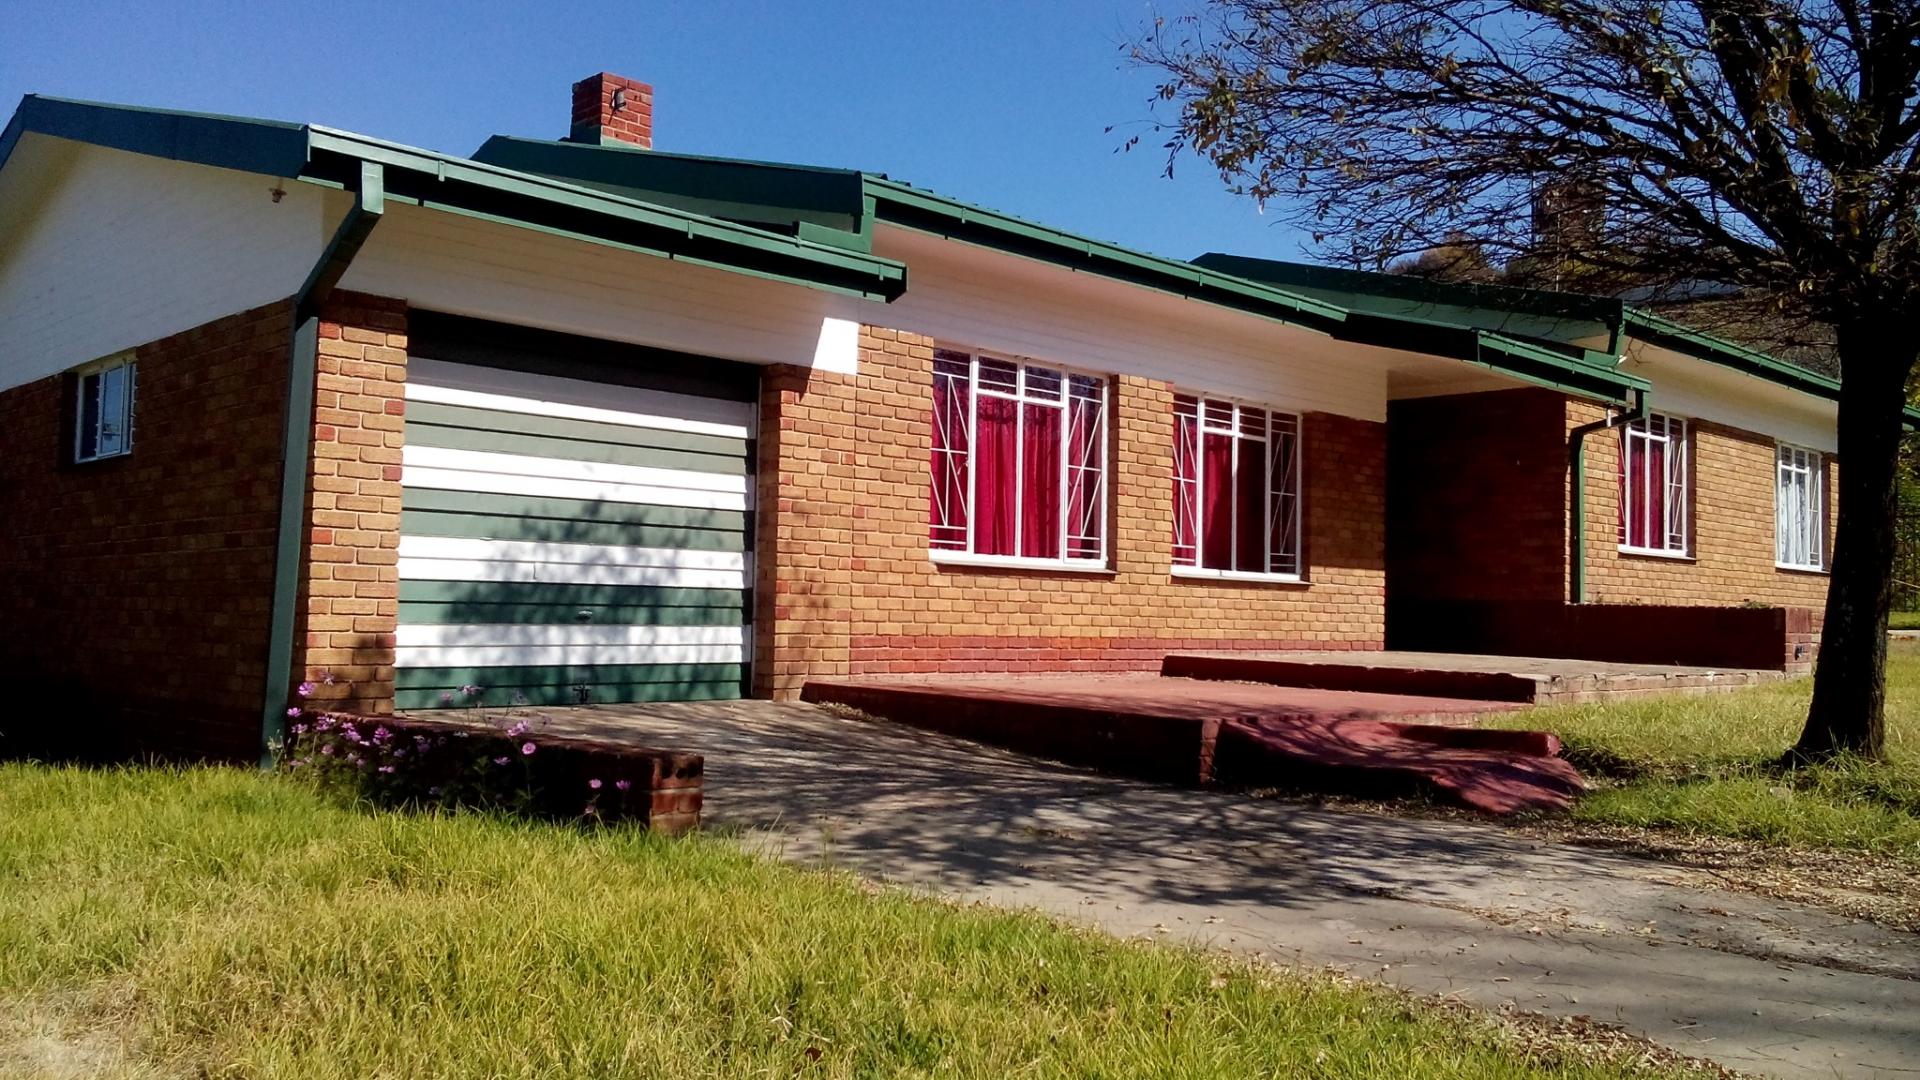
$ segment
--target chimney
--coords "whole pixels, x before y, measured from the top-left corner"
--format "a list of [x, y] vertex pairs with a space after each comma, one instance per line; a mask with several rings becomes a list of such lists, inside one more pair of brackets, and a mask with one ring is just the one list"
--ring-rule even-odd
[[651, 149], [653, 90], [650, 85], [602, 71], [576, 83], [572, 86], [572, 125], [567, 141], [601, 145], [624, 144]]

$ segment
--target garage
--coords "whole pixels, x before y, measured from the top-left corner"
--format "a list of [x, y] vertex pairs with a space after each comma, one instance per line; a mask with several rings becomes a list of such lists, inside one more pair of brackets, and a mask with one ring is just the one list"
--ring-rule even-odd
[[402, 710], [474, 705], [548, 705], [736, 698], [746, 691], [751, 644], [753, 457], [757, 370], [749, 365], [416, 311], [406, 390], [406, 442], [403, 450], [395, 707]]

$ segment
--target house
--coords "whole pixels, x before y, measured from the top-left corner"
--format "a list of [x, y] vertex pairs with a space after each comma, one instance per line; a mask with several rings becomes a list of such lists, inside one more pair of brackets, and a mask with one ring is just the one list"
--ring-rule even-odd
[[1434, 285], [1228, 257], [1164, 260], [963, 203], [874, 173], [682, 155], [652, 149], [652, 88], [604, 73], [576, 84], [567, 139], [495, 138], [464, 159], [310, 125], [26, 97], [0, 139], [0, 674], [88, 728], [82, 737], [174, 753], [250, 756], [273, 734], [298, 681], [331, 706], [376, 712], [456, 705], [792, 696], [810, 676], [903, 672], [1153, 668], [1170, 649], [1513, 648], [1514, 624], [1553, 623], [1520, 642], [1678, 656], [1710, 639], [1782, 665], [1810, 643], [1830, 541], [1835, 388], [1829, 381], [1603, 300], [1511, 291], [1403, 293]]

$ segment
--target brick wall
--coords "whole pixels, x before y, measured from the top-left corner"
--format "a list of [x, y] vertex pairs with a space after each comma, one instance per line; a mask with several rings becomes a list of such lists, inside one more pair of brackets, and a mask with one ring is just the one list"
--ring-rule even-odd
[[[1816, 630], [1826, 594], [1827, 576], [1823, 573], [1777, 569], [1775, 562], [1776, 443], [1772, 437], [1710, 423], [1689, 421], [1692, 458], [1691, 551], [1685, 560], [1619, 552], [1619, 431], [1607, 429], [1586, 437], [1586, 566], [1588, 602], [1615, 604], [1753, 604], [1814, 608]], [[1569, 428], [1600, 418], [1599, 406], [1570, 400], [1565, 421]], [[1837, 467], [1829, 459], [1826, 495], [1829, 552], [1834, 521]]]
[[1113, 380], [1110, 438], [1111, 572], [1099, 574], [936, 565], [927, 558], [932, 339], [883, 328], [865, 327], [857, 377], [779, 368], [769, 372], [762, 404], [759, 632], [760, 690], [786, 697], [809, 675], [949, 671], [1153, 670], [1167, 650], [1186, 648], [1380, 648], [1384, 637], [1385, 425], [1322, 414], [1304, 416], [1306, 584], [1257, 584], [1172, 579], [1172, 387], [1132, 376]]
[[1532, 388], [1395, 401], [1389, 408], [1388, 531], [1389, 603], [1464, 600], [1540, 600], [1563, 596], [1567, 555], [1565, 415], [1563, 396], [1549, 390]]
[[[225, 318], [138, 348], [132, 454], [80, 465], [69, 464], [66, 375], [0, 392], [0, 667], [16, 716], [32, 716], [36, 706], [51, 706], [75, 744], [60, 748], [107, 755], [137, 751], [247, 759], [256, 755], [273, 571], [284, 394], [291, 336], [291, 305], [281, 302]], [[25, 734], [0, 723], [12, 747]]]
[[392, 712], [398, 601], [398, 556], [407, 343], [406, 304], [400, 301], [336, 291], [322, 312], [318, 343], [312, 467], [309, 476], [308, 546], [297, 603], [295, 676], [317, 683], [314, 702], [321, 707], [377, 713]]

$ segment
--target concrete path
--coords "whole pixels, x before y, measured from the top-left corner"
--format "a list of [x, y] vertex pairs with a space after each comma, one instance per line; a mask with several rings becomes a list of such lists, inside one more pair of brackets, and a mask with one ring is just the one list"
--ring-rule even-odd
[[1090, 922], [1118, 934], [1186, 941], [1317, 967], [1327, 965], [1422, 992], [1617, 1023], [1682, 1051], [1777, 1077], [1920, 1077], [1920, 939], [1811, 909], [1705, 887], [1686, 871], [1585, 849], [1529, 840], [1489, 825], [1396, 819], [1097, 777], [912, 729], [842, 720], [806, 704], [738, 703], [555, 710], [551, 730], [625, 734], [642, 742], [707, 753], [706, 821], [744, 828], [750, 844], [795, 860], [835, 862], [871, 875]]

